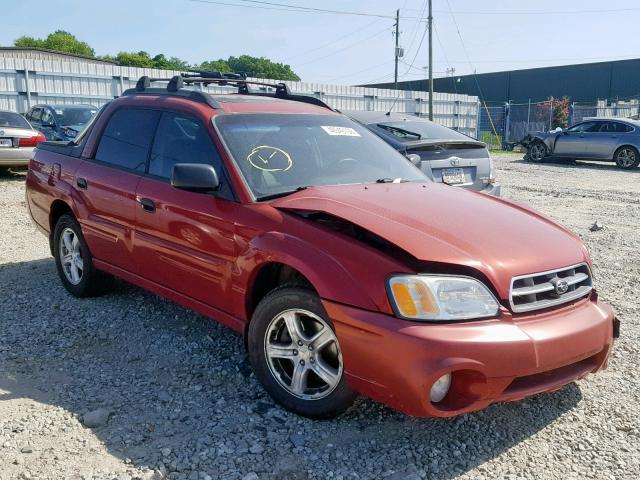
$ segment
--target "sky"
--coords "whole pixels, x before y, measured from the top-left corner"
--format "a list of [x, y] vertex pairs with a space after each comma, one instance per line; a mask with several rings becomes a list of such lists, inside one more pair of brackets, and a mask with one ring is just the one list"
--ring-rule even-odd
[[[0, 9], [12, 12], [0, 28], [0, 45], [9, 47], [18, 36], [44, 37], [57, 29], [67, 30], [92, 46], [99, 55], [124, 51], [145, 51], [179, 57], [193, 63], [245, 54], [264, 57], [290, 65], [303, 81], [320, 83], [361, 84], [393, 80], [394, 59], [393, 15], [400, 8], [400, 45], [406, 50], [398, 69], [400, 80], [425, 79], [428, 51], [425, 30], [426, 0], [263, 0], [270, 3], [353, 12], [359, 15], [297, 11], [249, 0], [39, 0], [0, 0]], [[434, 77], [446, 76], [448, 69], [455, 68], [455, 75], [621, 59], [640, 57], [640, 35], [634, 34], [640, 21], [640, 2], [636, 0], [538, 0], [534, 1], [498, 0], [433, 0], [434, 30]]]

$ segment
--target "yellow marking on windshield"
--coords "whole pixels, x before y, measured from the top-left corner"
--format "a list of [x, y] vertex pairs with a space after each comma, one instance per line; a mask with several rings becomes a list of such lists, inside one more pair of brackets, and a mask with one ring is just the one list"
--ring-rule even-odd
[[[253, 148], [247, 157], [247, 160], [251, 166], [262, 171], [275, 172], [283, 172], [289, 170], [293, 165], [293, 161], [290, 154], [284, 150], [280, 148], [267, 145], [261, 145]], [[269, 157], [266, 160], [263, 156]], [[258, 158], [262, 164], [258, 163]]]

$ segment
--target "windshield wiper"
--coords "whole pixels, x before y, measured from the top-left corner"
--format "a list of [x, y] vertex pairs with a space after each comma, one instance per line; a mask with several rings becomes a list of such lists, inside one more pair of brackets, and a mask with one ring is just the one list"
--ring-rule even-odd
[[310, 186], [300, 186], [293, 190], [274, 193], [265, 195], [258, 197], [256, 197], [256, 201], [265, 201], [274, 199], [290, 195], [297, 192], [307, 189]]
[[385, 124], [377, 124], [378, 127], [389, 131], [392, 133], [398, 133], [405, 136], [410, 136], [414, 137], [419, 140], [423, 137], [418, 133], [407, 130], [402, 128], [389, 125]]

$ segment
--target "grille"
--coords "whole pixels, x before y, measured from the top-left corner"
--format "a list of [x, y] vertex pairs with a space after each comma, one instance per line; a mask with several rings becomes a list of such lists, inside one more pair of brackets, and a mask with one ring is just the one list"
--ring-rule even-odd
[[533, 274], [514, 277], [511, 282], [510, 295], [510, 304], [513, 312], [524, 312], [551, 307], [575, 300], [588, 294], [592, 289], [592, 280], [590, 270], [586, 264], [580, 264], [574, 266]]

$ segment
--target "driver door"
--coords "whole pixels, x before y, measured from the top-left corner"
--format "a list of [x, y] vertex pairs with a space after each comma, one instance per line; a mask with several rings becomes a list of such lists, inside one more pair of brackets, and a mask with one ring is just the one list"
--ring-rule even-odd
[[[156, 283], [213, 307], [228, 312], [233, 311], [231, 291], [236, 252], [234, 220], [238, 218], [239, 204], [235, 201], [218, 152], [204, 122], [188, 114], [164, 111], [159, 122], [147, 168], [147, 174], [143, 176], [136, 189], [136, 221], [134, 247], [136, 263], [142, 276]], [[173, 166], [177, 163], [201, 163], [213, 165], [219, 175], [220, 187], [216, 194], [191, 192], [175, 188], [170, 182]]]

